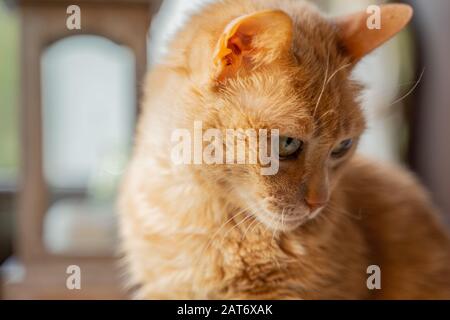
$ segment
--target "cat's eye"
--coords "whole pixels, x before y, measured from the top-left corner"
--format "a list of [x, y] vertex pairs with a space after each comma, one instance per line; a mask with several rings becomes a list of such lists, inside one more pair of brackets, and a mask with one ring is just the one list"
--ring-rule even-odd
[[351, 148], [353, 144], [353, 140], [351, 139], [347, 139], [342, 141], [341, 141], [339, 145], [334, 149], [332, 150], [331, 155], [334, 158], [339, 158], [345, 155]]
[[279, 155], [281, 159], [291, 158], [296, 156], [302, 151], [304, 142], [300, 140], [295, 138], [283, 136], [282, 135], [279, 139]]

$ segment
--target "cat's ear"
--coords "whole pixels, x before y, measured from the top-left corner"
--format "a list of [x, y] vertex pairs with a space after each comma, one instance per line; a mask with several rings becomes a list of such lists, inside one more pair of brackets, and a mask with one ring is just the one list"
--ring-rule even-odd
[[411, 6], [404, 4], [386, 4], [384, 5], [369, 7], [367, 11], [358, 12], [347, 16], [335, 18], [334, 21], [337, 27], [342, 44], [351, 57], [353, 61], [357, 61], [370, 52], [381, 45], [403, 29], [410, 20], [414, 11]]
[[216, 70], [215, 78], [220, 81], [233, 76], [239, 71], [250, 71], [254, 68], [265, 63], [270, 63], [281, 56], [290, 53], [292, 37], [292, 20], [285, 12], [278, 10], [266, 10], [242, 16], [235, 19], [228, 24], [224, 30], [216, 46], [214, 53], [214, 63]]

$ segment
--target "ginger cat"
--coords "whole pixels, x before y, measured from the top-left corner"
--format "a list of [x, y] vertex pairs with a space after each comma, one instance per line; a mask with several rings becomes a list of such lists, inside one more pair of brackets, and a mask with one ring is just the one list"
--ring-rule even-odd
[[[353, 154], [366, 123], [357, 100], [361, 87], [351, 79], [352, 67], [365, 55], [399, 32], [411, 18], [412, 10], [409, 6], [396, 4], [381, 6], [381, 29], [367, 29], [367, 14], [363, 12], [340, 18], [326, 18], [309, 4], [297, 1], [226, 0], [206, 6], [175, 36], [166, 59], [154, 68], [148, 76], [133, 157], [123, 183], [119, 200], [121, 235], [130, 284], [137, 288], [135, 297], [149, 299], [356, 299], [450, 298], [450, 241], [426, 193], [411, 174], [400, 168], [377, 164]], [[202, 121], [205, 128], [278, 128], [280, 133], [279, 170], [275, 175], [261, 175], [259, 165], [231, 164], [175, 165], [171, 159], [171, 133], [178, 128], [192, 128], [194, 121]], [[381, 273], [381, 289], [368, 290], [369, 265], [379, 265]]]

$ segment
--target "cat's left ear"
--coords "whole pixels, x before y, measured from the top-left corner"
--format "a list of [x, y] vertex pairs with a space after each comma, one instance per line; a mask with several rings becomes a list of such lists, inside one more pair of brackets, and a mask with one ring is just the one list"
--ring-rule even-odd
[[356, 62], [376, 48], [381, 45], [402, 30], [410, 20], [413, 14], [413, 10], [411, 6], [404, 4], [384, 4], [386, 5], [374, 6], [369, 7], [367, 11], [358, 12], [347, 16], [336, 18], [334, 20], [342, 44], [354, 62]]
[[214, 53], [214, 63], [216, 70], [215, 78], [220, 81], [236, 75], [238, 71], [246, 72], [266, 63], [270, 63], [284, 55], [289, 54], [291, 48], [292, 34], [292, 20], [286, 13], [280, 10], [265, 10], [236, 18], [227, 25], [222, 34], [216, 46]]

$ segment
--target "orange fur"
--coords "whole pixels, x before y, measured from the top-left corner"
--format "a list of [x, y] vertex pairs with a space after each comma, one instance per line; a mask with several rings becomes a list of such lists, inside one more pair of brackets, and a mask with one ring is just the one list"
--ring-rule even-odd
[[[169, 56], [148, 75], [143, 111], [140, 118], [133, 157], [123, 183], [119, 201], [122, 242], [131, 285], [137, 285], [136, 298], [213, 299], [291, 299], [450, 298], [450, 240], [435, 215], [435, 211], [426, 194], [415, 180], [401, 168], [378, 165], [353, 154], [354, 148], [341, 160], [330, 160], [329, 153], [341, 140], [350, 137], [357, 141], [366, 126], [357, 99], [361, 87], [350, 78], [353, 61], [351, 50], [342, 43], [339, 26], [303, 2], [275, 1], [228, 0], [207, 6], [178, 33], [171, 44]], [[297, 137], [305, 142], [305, 149], [298, 158], [280, 163], [280, 170], [275, 176], [261, 176], [256, 165], [175, 165], [170, 161], [171, 131], [177, 128], [191, 128], [195, 120], [203, 121], [205, 128], [279, 128], [281, 135]], [[260, 11], [273, 9], [284, 11], [292, 20], [291, 46], [287, 49], [274, 39], [286, 38], [285, 19], [283, 29], [271, 28], [269, 33], [259, 34], [247, 51], [220, 50], [217, 46], [222, 33], [234, 19]], [[382, 290], [368, 290], [366, 267], [373, 264], [381, 266]], [[305, 198], [328, 201], [317, 217], [306, 205]], [[214, 54], [233, 54], [225, 64], [214, 64]], [[231, 35], [218, 46], [242, 41]], [[302, 223], [293, 222], [299, 216]]]

